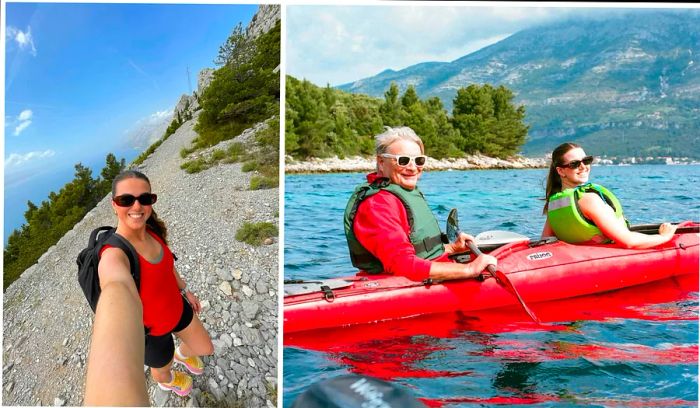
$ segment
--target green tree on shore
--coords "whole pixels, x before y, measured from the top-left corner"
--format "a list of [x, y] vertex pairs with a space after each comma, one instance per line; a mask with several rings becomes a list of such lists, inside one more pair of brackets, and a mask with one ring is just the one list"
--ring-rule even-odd
[[111, 191], [111, 183], [115, 176], [124, 169], [125, 163], [124, 159], [119, 160], [111, 153], [106, 156], [105, 165], [101, 172], [101, 177], [93, 178], [91, 169], [79, 163], [75, 165], [74, 179], [62, 187], [58, 193], [54, 192], [49, 193], [48, 200], [43, 201], [38, 207], [29, 200], [24, 214], [26, 223], [12, 232], [8, 238], [8, 242], [4, 249], [3, 284], [5, 289], [14, 281], [28, 268], [34, 264], [44, 253], [71, 229], [106, 195]]
[[482, 86], [472, 85], [458, 90], [453, 102], [452, 124], [461, 136], [459, 147], [464, 153], [481, 153], [497, 157], [506, 157], [517, 152], [520, 146], [525, 142], [528, 128], [523, 122], [525, 114], [523, 106], [515, 108], [512, 102], [514, 96], [511, 91], [502, 86], [494, 88], [490, 85], [486, 84]]
[[286, 117], [286, 134], [285, 141], [286, 153], [298, 158], [339, 156], [366, 155], [373, 151], [373, 135], [381, 131], [383, 122], [380, 113], [380, 101], [365, 95], [353, 95], [328, 87], [320, 88], [306, 80], [300, 81], [288, 75], [287, 79]]
[[414, 86], [409, 85], [402, 95], [397, 84], [391, 83], [382, 99], [348, 93], [328, 87], [320, 88], [305, 80], [301, 81], [288, 75], [287, 83], [286, 118], [286, 153], [297, 159], [316, 157], [367, 155], [373, 153], [373, 136], [381, 132], [384, 126], [411, 126], [422, 139], [428, 154], [433, 158], [460, 157], [466, 154], [480, 153], [491, 156], [505, 158], [516, 153], [525, 142], [528, 128], [524, 123], [525, 108], [513, 106], [513, 93], [503, 86], [495, 88], [490, 85], [471, 85], [458, 91], [454, 100], [452, 116], [445, 110], [441, 100], [435, 96], [421, 101]]

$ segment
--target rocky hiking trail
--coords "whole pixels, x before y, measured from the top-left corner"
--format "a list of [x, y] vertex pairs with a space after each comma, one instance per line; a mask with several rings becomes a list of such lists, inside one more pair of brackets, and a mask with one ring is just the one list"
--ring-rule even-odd
[[[219, 164], [196, 174], [188, 174], [179, 167], [185, 160], [178, 153], [198, 135], [192, 129], [198, 118], [196, 113], [193, 119], [182, 124], [138, 169], [150, 178], [153, 191], [159, 197], [154, 209], [167, 225], [169, 246], [178, 257], [175, 266], [189, 287], [200, 299], [203, 309], [199, 316], [208, 330], [215, 347], [214, 355], [203, 358], [206, 366], [203, 376], [193, 376], [194, 388], [189, 397], [180, 397], [171, 392], [160, 390], [150, 376], [149, 369], [144, 371], [151, 404], [155, 406], [230, 406], [271, 407], [276, 404], [277, 374], [277, 317], [278, 243], [276, 237], [270, 245], [254, 247], [234, 239], [236, 231], [246, 222], [270, 222], [279, 226], [279, 189], [247, 190], [253, 173], [242, 173], [241, 163]], [[94, 316], [77, 282], [76, 256], [86, 244], [91, 230], [102, 225], [116, 225], [109, 198], [105, 197], [92, 211], [4, 292], [3, 405], [82, 405], [86, 365]], [[251, 140], [250, 134], [263, 126], [256, 126], [234, 140]]]

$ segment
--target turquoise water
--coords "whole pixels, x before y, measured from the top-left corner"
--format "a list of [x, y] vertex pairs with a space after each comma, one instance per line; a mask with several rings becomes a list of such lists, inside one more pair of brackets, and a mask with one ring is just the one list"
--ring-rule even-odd
[[[290, 406], [295, 397], [315, 381], [350, 372], [374, 375], [407, 387], [429, 406], [469, 406], [484, 404], [555, 406], [578, 404], [601, 406], [697, 406], [698, 394], [698, 329], [697, 276], [690, 282], [665, 282], [576, 301], [534, 307], [536, 312], [562, 324], [552, 327], [534, 327], [526, 322], [512, 323], [512, 310], [469, 316], [454, 314], [314, 333], [310, 336], [285, 337], [284, 360], [284, 406]], [[509, 230], [537, 238], [544, 222], [541, 212], [546, 170], [538, 169], [431, 172], [424, 174], [419, 184], [442, 227], [451, 207], [459, 209], [461, 229], [473, 234], [488, 230]], [[342, 228], [343, 211], [354, 186], [365, 179], [361, 173], [324, 175], [287, 175], [285, 183], [285, 278], [332, 278], [353, 273]], [[700, 166], [594, 166], [591, 179], [617, 193], [632, 224], [700, 219]]]

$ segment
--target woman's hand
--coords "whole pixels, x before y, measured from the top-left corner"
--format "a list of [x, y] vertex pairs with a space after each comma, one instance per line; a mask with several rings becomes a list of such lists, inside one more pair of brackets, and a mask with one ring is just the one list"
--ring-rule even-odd
[[194, 312], [198, 314], [201, 310], [201, 305], [197, 297], [190, 291], [186, 291], [185, 295], [187, 300], [190, 304]]
[[664, 223], [660, 225], [659, 230], [659, 235], [661, 235], [665, 237], [670, 237], [674, 235], [678, 226], [679, 225], [674, 225], [670, 223]]

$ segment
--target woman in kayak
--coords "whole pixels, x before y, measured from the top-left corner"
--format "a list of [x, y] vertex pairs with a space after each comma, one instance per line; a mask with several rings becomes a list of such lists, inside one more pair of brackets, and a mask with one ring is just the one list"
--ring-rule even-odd
[[[201, 306], [197, 298], [187, 287], [174, 266], [174, 258], [166, 243], [166, 229], [164, 223], [158, 219], [152, 207], [158, 197], [151, 193], [150, 180], [143, 174], [136, 171], [125, 171], [116, 176], [112, 185], [112, 207], [118, 218], [116, 232], [129, 242], [139, 254], [140, 278], [140, 288], [136, 288], [130, 270], [128, 258], [121, 249], [106, 246], [102, 248], [98, 271], [101, 289], [113, 282], [124, 282], [136, 300], [141, 301], [143, 313], [143, 324], [147, 330], [145, 340], [145, 364], [151, 367], [151, 374], [161, 389], [170, 390], [181, 396], [187, 395], [192, 390], [192, 378], [182, 372], [171, 370], [173, 361], [182, 365], [194, 375], [202, 374], [204, 365], [199, 356], [213, 354], [213, 346], [209, 335], [195, 313], [199, 313]], [[181, 345], [175, 350], [172, 334], [180, 338]]]
[[353, 265], [369, 273], [378, 273], [382, 272], [405, 276], [411, 280], [422, 281], [426, 279], [441, 280], [473, 278], [478, 277], [489, 264], [496, 265], [496, 259], [489, 255], [481, 255], [468, 264], [453, 263], [447, 257], [450, 253], [461, 252], [468, 250], [466, 242], [475, 238], [462, 232], [454, 243], [447, 243], [432, 212], [417, 186], [427, 160], [421, 140], [410, 127], [388, 128], [375, 138], [377, 171], [367, 175], [367, 181], [356, 188], [347, 205], [344, 218], [345, 232]]
[[571, 243], [600, 243], [613, 241], [627, 248], [643, 249], [653, 247], [671, 240], [677, 227], [669, 223], [660, 224], [659, 234], [649, 235], [630, 231], [622, 212], [622, 207], [617, 198], [605, 187], [588, 182], [593, 156], [587, 156], [581, 146], [574, 143], [563, 143], [553, 150], [546, 188], [546, 201], [543, 212], [547, 217], [541, 237], [555, 236], [559, 239]]

